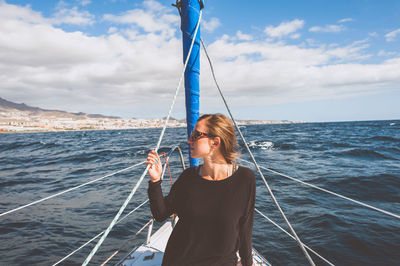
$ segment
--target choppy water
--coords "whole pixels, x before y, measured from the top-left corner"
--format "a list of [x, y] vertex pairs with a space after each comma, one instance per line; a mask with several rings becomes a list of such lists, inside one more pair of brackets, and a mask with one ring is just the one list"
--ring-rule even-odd
[[[242, 130], [255, 154], [259, 164], [377, 207], [400, 214], [400, 121], [371, 121], [365, 122], [319, 123], [245, 126]], [[124, 168], [144, 160], [148, 150], [154, 147], [161, 129], [143, 129], [139, 130], [71, 132], [23, 134], [0, 134], [0, 213]], [[0, 217], [0, 265], [48, 265], [57, 261], [106, 228], [144, 170], [141, 166], [28, 208]], [[264, 171], [266, 177], [283, 209], [302, 241], [333, 263], [339, 265], [400, 265], [400, 220], [363, 207]], [[297, 243], [256, 213], [253, 240], [254, 247], [274, 265], [308, 265]], [[115, 227], [93, 259], [93, 265], [98, 265], [106, 259], [137, 231], [150, 217], [149, 206], [145, 205], [141, 210]], [[258, 178], [256, 207], [283, 227], [287, 228], [273, 204], [262, 182]], [[163, 146], [178, 144], [185, 149], [185, 128], [167, 130]], [[68, 259], [63, 265], [80, 265], [95, 244], [93, 243]], [[129, 205], [125, 213], [143, 202], [147, 197], [145, 182]], [[111, 263], [115, 263], [127, 251], [145, 240], [146, 234], [142, 233], [139, 237], [131, 241]], [[177, 155], [170, 161], [175, 177], [181, 170]], [[243, 149], [242, 159], [250, 159]], [[326, 265], [318, 259], [314, 259], [318, 265]], [[164, 191], [169, 191], [167, 181]]]

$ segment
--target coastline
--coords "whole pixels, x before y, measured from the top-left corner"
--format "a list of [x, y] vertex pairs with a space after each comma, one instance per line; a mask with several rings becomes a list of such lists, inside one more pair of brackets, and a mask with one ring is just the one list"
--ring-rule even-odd
[[[165, 124], [166, 117], [162, 118], [124, 118], [113, 116], [108, 116], [97, 114], [89, 114], [81, 112], [77, 113], [73, 113], [57, 110], [48, 110], [29, 106], [25, 104], [17, 104], [0, 98], [0, 134], [5, 133], [30, 133], [53, 132], [87, 131], [102, 130], [122, 130], [135, 129], [162, 128]], [[274, 120], [236, 120], [238, 125], [280, 124], [304, 123], [306, 122], [300, 121]], [[177, 119], [170, 117], [168, 123], [168, 127], [186, 127], [186, 119]]]
[[[88, 131], [111, 130], [124, 130], [137, 129], [162, 128], [165, 123], [165, 119], [115, 119], [111, 118], [91, 119], [79, 119], [51, 118], [53, 119], [47, 118], [45, 119], [36, 117], [28, 119], [27, 119], [26, 115], [23, 120], [19, 119], [9, 119], [5, 120], [0, 117], [0, 134], [21, 133], [34, 133], [55, 132]], [[238, 120], [237, 122], [239, 126], [268, 124], [283, 124], [306, 123], [302, 121], [290, 121], [268, 120]], [[168, 127], [186, 127], [186, 120], [169, 119]]]

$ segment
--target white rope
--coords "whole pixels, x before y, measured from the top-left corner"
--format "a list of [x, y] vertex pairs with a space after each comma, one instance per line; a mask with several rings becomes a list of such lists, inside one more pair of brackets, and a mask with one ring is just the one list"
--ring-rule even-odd
[[[72, 252], [65, 257], [60, 260], [54, 264], [52, 265], [56, 265], [60, 263], [71, 256], [84, 247], [96, 239], [104, 233], [104, 231], [103, 231], [97, 235], [81, 246], [77, 249]], [[120, 223], [122, 221], [150, 200], [148, 198], [146, 201], [141, 204], [137, 207], [122, 218], [116, 222], [116, 224]], [[162, 175], [163, 178], [165, 172], [166, 164], [165, 162]], [[179, 149], [179, 146], [176, 146], [172, 148], [171, 151], [174, 151], [175, 149]], [[168, 161], [172, 152], [170, 152], [170, 153], [167, 158]], [[137, 234], [140, 233], [140, 232], [142, 229], [138, 231]], [[139, 164], [142, 164], [146, 162], [143, 162]]]
[[[134, 236], [129, 239], [125, 241], [121, 247], [117, 250], [105, 261], [101, 264], [101, 266], [106, 265], [115, 255], [119, 253], [122, 249], [128, 242], [133, 240], [138, 235], [151, 223], [154, 222], [154, 219], [152, 218], [136, 232]], [[151, 231], [151, 229], [148, 230]]]
[[[273, 173], [292, 180], [303, 184], [314, 188], [319, 190], [333, 195], [352, 202], [360, 205], [388, 215], [392, 216], [392, 217], [400, 219], [400, 215], [395, 214], [391, 212], [378, 208], [362, 202], [353, 199], [334, 192], [328, 190], [309, 183], [300, 180], [281, 173], [266, 167], [260, 166], [260, 168], [269, 171]], [[250, 164], [251, 164], [251, 162], [243, 159], [239, 159]]]
[[296, 239], [301, 249], [308, 260], [310, 264], [310, 265], [315, 266], [315, 264], [310, 256], [299, 238], [291, 225], [276, 199], [274, 195], [262, 173], [249, 147], [234, 118], [224, 97], [216, 79], [213, 67], [205, 46], [202, 40], [201, 41], [201, 42], [205, 52], [210, 65], [213, 77], [217, 88], [223, 101], [230, 116], [246, 148], [250, 155], [255, 166], [270, 194], [277, 208], [278, 209], [289, 228], [292, 233]]
[[[147, 165], [145, 170], [133, 189], [121, 207], [117, 214], [104, 233], [99, 241], [93, 249], [85, 260], [82, 265], [87, 265], [90, 261], [93, 256], [101, 245], [111, 230], [122, 213], [140, 185], [148, 171], [150, 165]], [[190, 56], [197, 34], [199, 27], [201, 19], [202, 14], [202, 10], [200, 10], [199, 17], [195, 30], [191, 45], [187, 56], [177, 88], [171, 105], [164, 125], [161, 133], [156, 147], [154, 152], [157, 152], [159, 148], [167, 126], [175, 101], [177, 97], [184, 75]]]
[[75, 190], [79, 188], [93, 183], [122, 172], [126, 171], [130, 169], [138, 166], [145, 163], [145, 161], [140, 163], [139, 163], [110, 174], [108, 174], [104, 176], [85, 183], [77, 186], [49, 196], [41, 199], [22, 206], [16, 208], [5, 212], [0, 214], [0, 217], [14, 212], [25, 208], [39, 203], [47, 200], [64, 194], [71, 191]]
[[[60, 260], [53, 264], [53, 266], [57, 265], [65, 260], [90, 243], [96, 239], [104, 233], [104, 231], [102, 231], [102, 232], [98, 234], [94, 237], [85, 243], [77, 249], [72, 252]], [[117, 224], [121, 222], [130, 215], [134, 212], [140, 208], [149, 201], [148, 199], [142, 203], [126, 215], [117, 222], [115, 223]]]
[[[294, 236], [293, 236], [288, 232], [276, 223], [269, 218], [256, 208], [255, 207], [255, 211], [256, 211], [262, 216], [281, 230], [293, 239], [296, 240]], [[323, 257], [315, 251], [303, 243], [303, 244], [307, 249], [320, 258], [330, 265], [334, 266], [335, 265]]]

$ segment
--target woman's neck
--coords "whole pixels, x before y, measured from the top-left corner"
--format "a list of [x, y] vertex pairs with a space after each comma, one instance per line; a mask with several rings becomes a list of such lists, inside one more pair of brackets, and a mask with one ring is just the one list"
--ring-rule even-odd
[[201, 169], [201, 174], [204, 178], [215, 181], [224, 179], [230, 176], [232, 172], [232, 165], [227, 163], [224, 159], [216, 161], [217, 160], [208, 160], [204, 157], [204, 163]]

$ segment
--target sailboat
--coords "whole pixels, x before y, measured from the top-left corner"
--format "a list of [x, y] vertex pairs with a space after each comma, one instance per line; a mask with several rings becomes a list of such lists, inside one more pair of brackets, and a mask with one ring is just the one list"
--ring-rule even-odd
[[[201, 11], [204, 7], [204, 0], [183, 0], [176, 2], [175, 6], [178, 8], [182, 21], [181, 27], [183, 35], [184, 68], [183, 72], [185, 79], [187, 122], [187, 133], [190, 134], [199, 116], [199, 77], [199, 53], [201, 42], [199, 31], [199, 27], [201, 18]], [[147, 238], [141, 245], [131, 248], [131, 251], [122, 258], [116, 265], [150, 265], [159, 266], [161, 264], [167, 241], [175, 225], [178, 221], [179, 217], [172, 217], [153, 233], [153, 228], [154, 220], [150, 219], [137, 233], [136, 235], [147, 229]], [[124, 219], [147, 202], [147, 200], [121, 219], [120, 217], [123, 211], [143, 180], [147, 173], [147, 168], [108, 228], [87, 242], [79, 248], [54, 264], [55, 265], [60, 263], [88, 244], [101, 237], [96, 246], [85, 260], [84, 265], [88, 264], [98, 248], [107, 236], [113, 226]], [[400, 219], [399, 215], [386, 211], [321, 188], [280, 173], [266, 167], [259, 167], [247, 146], [246, 141], [243, 142], [248, 150], [259, 173], [271, 195], [274, 198], [272, 193], [261, 172], [260, 168], [262, 169], [295, 181], [349, 201], [385, 214]], [[55, 194], [34, 202], [0, 214], [0, 217], [10, 213], [39, 203], [100, 180], [111, 175], [106, 175], [78, 186]], [[298, 237], [295, 233], [289, 222], [283, 214], [284, 218], [292, 232], [290, 234], [277, 225], [276, 226], [297, 241], [304, 254], [309, 257], [308, 250], [331, 266], [333, 264], [305, 245]], [[252, 251], [254, 265], [271, 265], [254, 247]], [[167, 156], [168, 159], [176, 150], [179, 153], [183, 170], [185, 167], [184, 160], [179, 145], [172, 148]], [[143, 162], [118, 171], [112, 174], [113, 175], [139, 166], [145, 164]], [[189, 157], [191, 166], [197, 165], [198, 161]], [[165, 131], [166, 125], [170, 116], [172, 108], [171, 107], [165, 125], [162, 131], [161, 136]], [[108, 258], [103, 264], [107, 263], [119, 252], [117, 251]], [[156, 150], [160, 147], [162, 137], [160, 137]], [[236, 127], [243, 140], [244, 139], [238, 126]], [[256, 208], [256, 211], [267, 219], [269, 219], [261, 213]], [[311, 265], [315, 265], [310, 257], [309, 261]], [[179, 89], [181, 81], [180, 81], [177, 89]], [[276, 201], [279, 210], [279, 205]]]

